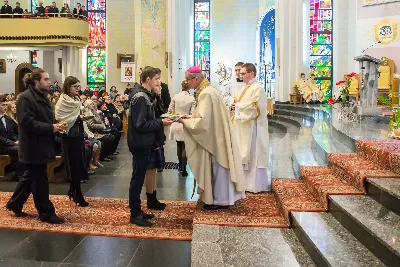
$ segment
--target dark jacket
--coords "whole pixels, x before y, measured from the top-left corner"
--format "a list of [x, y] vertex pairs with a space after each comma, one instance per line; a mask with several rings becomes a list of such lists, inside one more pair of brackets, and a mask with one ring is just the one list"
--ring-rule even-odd
[[80, 15], [84, 14], [83, 13], [83, 10], [81, 9], [80, 8], [78, 12], [77, 8], [74, 8], [73, 10], [73, 14], [77, 16]]
[[163, 104], [164, 110], [168, 110], [169, 106], [171, 102], [171, 98], [169, 90], [167, 84], [161, 82], [161, 96]]
[[[154, 95], [153, 100], [153, 104], [155, 112], [155, 118], [161, 118], [161, 114], [162, 115], [166, 113], [163, 106], [163, 103], [160, 96], [158, 95]], [[164, 141], [166, 141], [166, 137], [164, 133], [164, 126], [162, 123], [160, 130], [159, 130], [156, 132], [155, 141], [157, 144], [157, 146], [162, 146], [164, 145]]]
[[[6, 115], [4, 115], [5, 123], [6, 123], [6, 129], [4, 126], [2, 119], [0, 119], [0, 146], [13, 146], [18, 139], [18, 137], [13, 128], [13, 123], [14, 121]], [[0, 115], [0, 118], [3, 116], [3, 115]]]
[[46, 95], [37, 89], [32, 88], [30, 87], [19, 96], [17, 103], [17, 116], [19, 135], [19, 160], [24, 163], [37, 164], [45, 164], [55, 160], [55, 136], [53, 130], [53, 118], [51, 104]]
[[51, 7], [48, 9], [49, 17], [58, 17], [59, 9], [56, 7], [52, 8], [54, 7]]
[[42, 6], [37, 6], [36, 9], [38, 15], [44, 15], [45, 13], [45, 8]]
[[23, 14], [23, 9], [19, 7], [19, 9], [17, 6], [15, 9], [14, 7], [13, 14]]
[[149, 91], [140, 85], [139, 85], [134, 88], [130, 103], [130, 106], [128, 120], [128, 137], [127, 135], [129, 150], [134, 155], [150, 155], [153, 146], [155, 141], [155, 133], [160, 130], [162, 125], [162, 121], [160, 118], [156, 119], [153, 104], [151, 101], [153, 94]]
[[12, 14], [12, 10], [13, 11], [11, 6], [9, 5], [5, 6], [2, 6], [1, 9], [1, 14]]

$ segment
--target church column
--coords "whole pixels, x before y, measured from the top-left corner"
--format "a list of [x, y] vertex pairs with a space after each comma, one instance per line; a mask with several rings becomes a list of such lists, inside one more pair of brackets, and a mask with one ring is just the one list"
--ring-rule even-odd
[[168, 0], [168, 13], [167, 32], [168, 36], [167, 51], [171, 52], [172, 60], [172, 64], [169, 64], [168, 71], [168, 82], [171, 95], [180, 92], [181, 85], [181, 81], [185, 78], [184, 74], [186, 69], [194, 63], [191, 56], [191, 52], [193, 48], [192, 42], [193, 30], [193, 22], [192, 18], [193, 8], [193, 0], [185, 1]]
[[343, 79], [345, 74], [354, 71], [358, 71], [355, 69], [349, 70], [349, 61], [354, 62], [353, 67], [355, 62], [353, 59], [355, 55], [350, 58], [349, 53], [350, 48], [349, 45], [355, 47], [355, 43], [349, 43], [348, 41], [350, 24], [350, 20], [349, 13], [344, 11], [348, 10], [350, 5], [352, 1], [334, 1], [333, 6], [333, 66], [334, 66], [333, 73], [333, 85], [339, 80]]
[[304, 2], [303, 0], [278, 0], [276, 3], [276, 11], [277, 15], [276, 26], [277, 48], [277, 67], [276, 72], [277, 74], [275, 96], [275, 100], [282, 102], [289, 101], [289, 95], [291, 92], [295, 81], [302, 72], [309, 73], [308, 68], [303, 61], [303, 37], [305, 33], [303, 28], [304, 18], [303, 6]]
[[62, 80], [64, 81], [66, 77], [70, 76], [69, 75], [69, 70], [68, 65], [69, 67], [68, 60], [68, 47], [64, 46], [62, 48]]

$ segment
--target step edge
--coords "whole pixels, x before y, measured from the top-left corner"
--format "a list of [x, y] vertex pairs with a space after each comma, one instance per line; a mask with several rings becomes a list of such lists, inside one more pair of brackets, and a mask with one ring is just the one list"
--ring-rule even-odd
[[[340, 210], [352, 220], [365, 231], [378, 241], [379, 243], [388, 249], [394, 254], [398, 257], [400, 258], [400, 252], [399, 252], [395, 250], [385, 241], [374, 232], [373, 231], [354, 216], [350, 213], [332, 198], [330, 194], [328, 197], [329, 201], [332, 201], [336, 206], [340, 208]], [[377, 204], [381, 205], [383, 208], [384, 206], [379, 203]], [[338, 197], [341, 195], [333, 195]]]

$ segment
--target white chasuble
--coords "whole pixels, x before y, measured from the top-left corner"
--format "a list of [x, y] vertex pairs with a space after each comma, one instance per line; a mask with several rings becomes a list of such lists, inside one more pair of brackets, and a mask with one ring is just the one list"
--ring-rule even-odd
[[238, 136], [240, 152], [245, 174], [247, 187], [247, 191], [256, 193], [270, 190], [271, 182], [268, 176], [267, 171], [269, 160], [269, 137], [267, 111], [267, 101], [266, 94], [260, 84], [254, 80], [244, 87], [238, 96], [235, 106], [235, 111], [234, 124], [236, 132]]
[[198, 186], [198, 192], [202, 200], [205, 204], [226, 205], [233, 205], [234, 201], [244, 197], [244, 193], [246, 189], [246, 184], [238, 146], [235, 133], [219, 91], [210, 85], [208, 80], [204, 79], [197, 90], [196, 95], [197, 106], [192, 118], [183, 120], [186, 153], [190, 167]]

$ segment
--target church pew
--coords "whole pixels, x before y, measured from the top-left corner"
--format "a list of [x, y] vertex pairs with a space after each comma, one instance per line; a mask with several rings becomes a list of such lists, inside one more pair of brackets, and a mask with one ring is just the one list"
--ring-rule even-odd
[[128, 129], [128, 114], [127, 116], [128, 110], [127, 110], [123, 112], [123, 128], [122, 133], [125, 135], [127, 135]]
[[49, 182], [53, 183], [57, 183], [59, 180], [56, 175], [56, 168], [60, 167], [63, 162], [63, 160], [62, 156], [56, 156], [56, 160], [47, 164], [47, 174]]
[[6, 171], [6, 167], [10, 164], [12, 163], [11, 157], [8, 155], [0, 155], [0, 180], [5, 181], [11, 180], [12, 176], [12, 174], [10, 175], [9, 173], [7, 176]]

